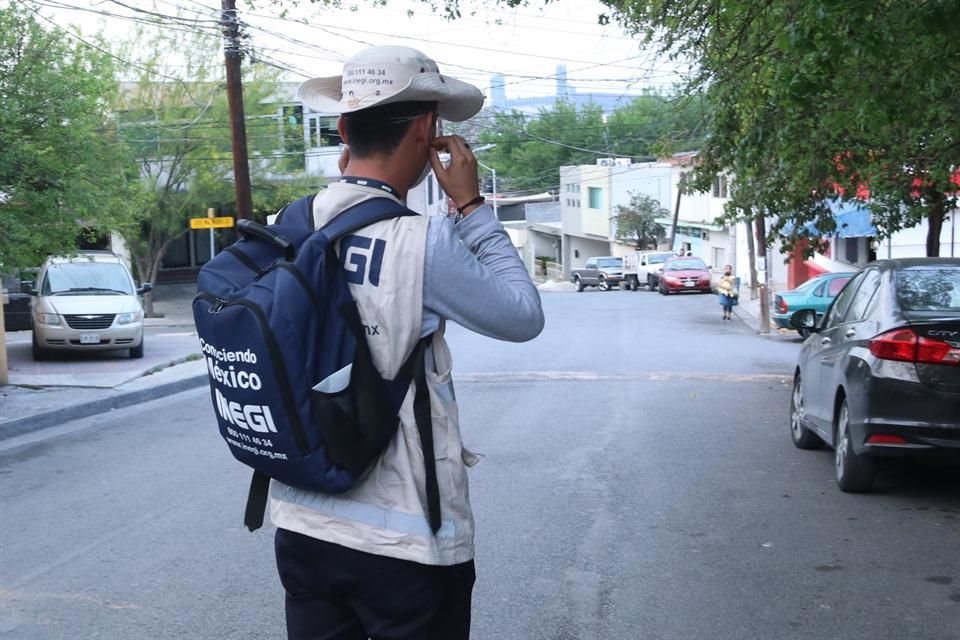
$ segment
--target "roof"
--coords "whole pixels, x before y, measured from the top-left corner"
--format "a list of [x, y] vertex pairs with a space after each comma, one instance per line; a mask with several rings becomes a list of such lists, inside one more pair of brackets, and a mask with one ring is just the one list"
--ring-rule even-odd
[[[825, 203], [836, 224], [835, 232], [828, 234], [834, 237], [843, 238], [872, 237], [877, 235], [877, 230], [873, 224], [869, 208], [863, 203], [859, 201], [832, 200]], [[804, 234], [813, 237], [828, 235], [817, 228], [817, 221], [812, 221], [803, 225]], [[788, 236], [794, 234], [795, 225], [786, 224], [781, 233]]]

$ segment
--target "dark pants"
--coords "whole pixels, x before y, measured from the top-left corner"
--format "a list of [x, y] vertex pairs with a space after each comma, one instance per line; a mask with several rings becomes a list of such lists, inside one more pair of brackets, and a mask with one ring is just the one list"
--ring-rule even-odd
[[472, 589], [475, 579], [474, 563], [446, 566], [431, 566], [360, 552], [278, 528], [275, 539], [276, 559], [281, 582], [286, 592], [286, 620], [289, 640], [453, 640], [469, 639]]

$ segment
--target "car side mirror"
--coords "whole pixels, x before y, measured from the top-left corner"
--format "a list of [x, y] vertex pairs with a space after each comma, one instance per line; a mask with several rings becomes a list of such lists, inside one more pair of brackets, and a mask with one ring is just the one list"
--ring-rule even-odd
[[143, 295], [152, 291], [153, 287], [151, 283], [147, 282], [148, 283], [143, 283], [137, 291], [137, 295]]
[[33, 296], [37, 295], [32, 282], [28, 281], [22, 281], [20, 284], [20, 291], [21, 293]]
[[793, 314], [790, 319], [790, 327], [797, 330], [804, 329], [814, 333], [819, 332], [816, 319], [816, 311], [811, 309], [804, 309]]

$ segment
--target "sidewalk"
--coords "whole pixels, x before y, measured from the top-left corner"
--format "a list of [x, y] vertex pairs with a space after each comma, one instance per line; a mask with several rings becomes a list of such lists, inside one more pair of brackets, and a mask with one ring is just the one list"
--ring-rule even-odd
[[[760, 304], [759, 296], [755, 299], [751, 299], [751, 292], [749, 287], [741, 287], [741, 292], [737, 306], [733, 307], [734, 313], [737, 317], [757, 333], [761, 333]], [[793, 331], [779, 328], [771, 321], [769, 335], [777, 335], [796, 338], [797, 334]]]
[[[137, 372], [133, 376], [90, 372], [99, 362], [63, 362], [63, 370], [54, 375], [39, 377], [26, 370], [10, 369], [10, 385], [0, 386], [0, 440], [170, 395], [206, 384], [207, 374], [197, 348], [192, 354], [171, 355]], [[168, 327], [192, 332], [194, 326], [191, 308], [195, 284], [161, 285], [154, 290], [154, 310], [163, 317], [145, 319], [146, 327]], [[8, 335], [8, 348], [29, 348], [20, 334], [25, 333], [29, 343], [29, 331]]]

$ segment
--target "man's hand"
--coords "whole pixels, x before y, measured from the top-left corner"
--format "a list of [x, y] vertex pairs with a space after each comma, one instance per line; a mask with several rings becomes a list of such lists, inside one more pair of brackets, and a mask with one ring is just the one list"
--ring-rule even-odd
[[[430, 160], [435, 174], [439, 183], [443, 189], [454, 202], [458, 209], [473, 200], [479, 197], [479, 179], [476, 159], [466, 142], [460, 136], [443, 136], [435, 139], [432, 144]], [[438, 153], [445, 150], [450, 154], [450, 161], [448, 166], [444, 168]], [[462, 212], [465, 216], [481, 205], [477, 204], [467, 208]]]

